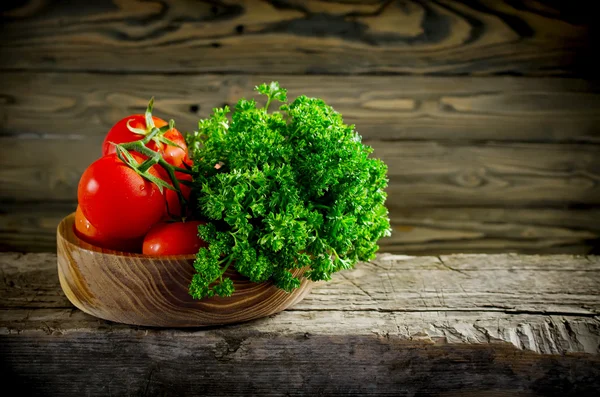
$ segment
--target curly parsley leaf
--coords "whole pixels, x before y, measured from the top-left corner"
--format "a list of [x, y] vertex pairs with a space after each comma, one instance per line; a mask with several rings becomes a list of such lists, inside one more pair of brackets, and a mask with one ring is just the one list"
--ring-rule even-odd
[[300, 286], [300, 280], [292, 274], [294, 269], [307, 268], [305, 276], [312, 280], [329, 280], [334, 272], [353, 267], [357, 262], [372, 259], [378, 249], [377, 240], [390, 234], [388, 211], [386, 207], [387, 167], [381, 160], [370, 157], [372, 149], [362, 143], [353, 126], [344, 124], [342, 116], [320, 99], [301, 96], [274, 112], [267, 112], [273, 100], [286, 102], [288, 93], [275, 82], [256, 87], [256, 91], [267, 96], [266, 105], [259, 108], [254, 100], [239, 99], [229, 122], [229, 108], [214, 109], [212, 116], [199, 122], [199, 130], [187, 140], [191, 155], [195, 161], [193, 190], [197, 199], [197, 212], [213, 222], [199, 228], [199, 235], [210, 244], [198, 252], [194, 265], [197, 272], [190, 286], [190, 294], [197, 299], [213, 295], [228, 296], [233, 292], [233, 282], [223, 276], [228, 266], [233, 265], [238, 272], [255, 282], [271, 280], [279, 287], [289, 292]]
[[272, 82], [268, 85], [264, 83], [254, 88], [260, 94], [266, 95], [268, 99], [264, 108], [266, 110], [268, 110], [269, 106], [273, 100], [277, 100], [280, 102], [287, 102], [287, 90], [280, 87], [278, 82]]

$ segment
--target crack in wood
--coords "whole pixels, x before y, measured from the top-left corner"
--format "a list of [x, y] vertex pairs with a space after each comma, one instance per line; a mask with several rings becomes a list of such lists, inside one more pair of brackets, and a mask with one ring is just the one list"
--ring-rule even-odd
[[463, 271], [458, 269], [456, 269], [450, 266], [445, 263], [441, 256], [437, 255], [439, 256], [436, 256], [440, 263], [446, 268], [450, 270], [461, 274], [467, 276], [465, 277], [471, 278], [471, 276]]
[[389, 268], [385, 268], [378, 263], [379, 262], [373, 261], [369, 261], [365, 263], [367, 263], [373, 266], [385, 271], [389, 271], [390, 270]]
[[537, 311], [533, 310], [513, 310], [499, 307], [497, 308], [490, 307], [480, 308], [459, 308], [437, 307], [418, 308], [412, 309], [404, 308], [400, 309], [370, 308], [352, 308], [344, 309], [322, 308], [297, 308], [293, 307], [286, 309], [286, 311], [297, 312], [367, 312], [390, 313], [429, 313], [433, 312], [456, 313], [501, 313], [513, 315], [528, 315], [551, 316], [580, 317], [596, 319], [600, 320], [600, 318], [594, 313], [558, 311], [544, 310]]
[[156, 367], [153, 366], [149, 372], [149, 373], [145, 387], [143, 394], [143, 396], [147, 396], [148, 394], [148, 389], [150, 384], [152, 380], [152, 376], [156, 368]]
[[[491, 343], [492, 339], [492, 338], [489, 333], [489, 332], [486, 328], [482, 327], [477, 324], [473, 324], [473, 328], [483, 334], [486, 339], [487, 343]], [[493, 339], [496, 340], [496, 338]]]
[[456, 330], [454, 327], [446, 325], [442, 325], [432, 324], [432, 327], [441, 331], [446, 339], [447, 344], [448, 343], [454, 343], [457, 341], [452, 341], [450, 337], [448, 336], [453, 337], [457, 339], [462, 342], [467, 342], [464, 335]]
[[378, 303], [376, 299], [366, 290], [363, 287], [356, 283], [345, 275], [344, 272], [340, 272], [339, 275], [349, 282], [359, 290], [365, 295], [376, 303]]
[[582, 348], [582, 346], [578, 339], [578, 337], [577, 333], [573, 330], [569, 321], [565, 319], [562, 322], [567, 333], [570, 339], [577, 347], [578, 348]]

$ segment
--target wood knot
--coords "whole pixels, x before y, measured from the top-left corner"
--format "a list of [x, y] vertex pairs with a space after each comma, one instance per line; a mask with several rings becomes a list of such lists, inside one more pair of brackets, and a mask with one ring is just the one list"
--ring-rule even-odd
[[475, 170], [466, 170], [460, 173], [456, 177], [456, 183], [463, 187], [474, 188], [484, 185], [485, 181], [485, 169], [479, 169]]
[[229, 336], [226, 337], [224, 336], [223, 340], [217, 343], [213, 352], [215, 358], [222, 360], [227, 360], [231, 359], [230, 355], [231, 356], [238, 352], [240, 348], [245, 341], [245, 338], [237, 338]]

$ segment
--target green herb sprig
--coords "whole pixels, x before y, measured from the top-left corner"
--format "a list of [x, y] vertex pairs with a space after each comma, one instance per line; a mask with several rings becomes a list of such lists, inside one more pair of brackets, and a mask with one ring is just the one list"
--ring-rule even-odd
[[[255, 283], [272, 280], [277, 287], [289, 292], [300, 286], [300, 280], [291, 273], [295, 269], [306, 269], [304, 276], [311, 280], [329, 280], [334, 272], [352, 267], [358, 262], [372, 259], [378, 249], [377, 240], [390, 234], [388, 211], [386, 207], [387, 167], [381, 160], [369, 157], [373, 149], [363, 144], [353, 125], [344, 124], [342, 116], [320, 99], [301, 96], [288, 104], [286, 91], [275, 82], [258, 86], [255, 90], [267, 97], [265, 107], [258, 107], [254, 100], [239, 100], [229, 121], [229, 107], [214, 109], [212, 117], [200, 121], [198, 131], [188, 137], [188, 146], [194, 162], [193, 175], [198, 214], [214, 221], [199, 228], [199, 235], [210, 244], [198, 252], [194, 265], [196, 271], [189, 289], [191, 295], [198, 299], [213, 295], [230, 296], [234, 291], [233, 282], [223, 274], [231, 266]], [[283, 102], [278, 111], [268, 112], [274, 101]]]

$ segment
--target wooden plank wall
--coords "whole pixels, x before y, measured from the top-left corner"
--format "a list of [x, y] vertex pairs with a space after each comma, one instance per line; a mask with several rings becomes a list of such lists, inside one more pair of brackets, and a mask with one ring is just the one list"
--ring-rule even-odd
[[594, 38], [590, 13], [579, 2], [533, 1], [292, 1], [198, 2], [186, 0], [61, 2], [45, 0], [33, 0], [2, 6], [0, 53], [0, 250], [54, 251], [54, 229], [61, 218], [75, 208], [76, 188], [80, 174], [99, 154], [99, 144], [110, 125], [125, 115], [142, 111], [151, 95], [156, 97], [156, 115], [175, 119], [182, 130], [189, 131], [214, 108], [252, 94], [252, 87], [264, 81], [279, 80], [293, 95], [306, 94], [322, 97], [346, 117], [389, 165], [390, 182], [388, 203], [394, 228], [393, 236], [382, 242], [382, 250], [410, 254], [465, 252], [583, 253], [598, 252], [600, 245], [600, 86], [596, 77], [599, 64], [592, 58]]

